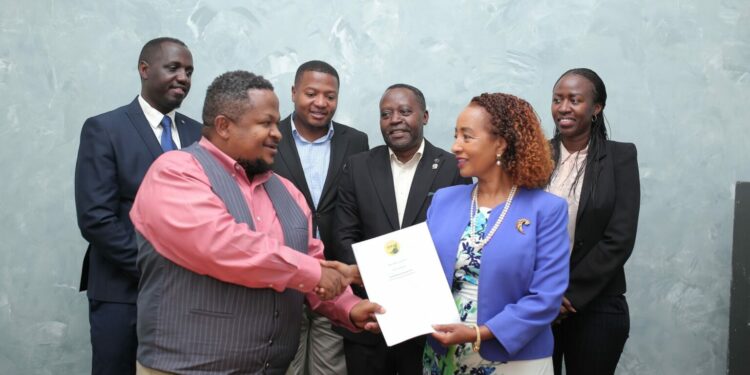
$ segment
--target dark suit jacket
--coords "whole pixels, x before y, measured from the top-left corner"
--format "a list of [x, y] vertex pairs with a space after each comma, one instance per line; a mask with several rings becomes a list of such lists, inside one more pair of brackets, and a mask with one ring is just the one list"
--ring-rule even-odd
[[566, 296], [577, 310], [581, 310], [599, 295], [622, 295], [627, 290], [623, 266], [633, 251], [636, 235], [640, 204], [640, 187], [636, 148], [633, 144], [607, 141], [596, 161], [588, 159], [582, 187], [579, 207], [577, 213], [575, 236], [570, 262], [570, 280]]
[[[403, 223], [399, 226], [398, 215], [389, 154], [387, 146], [379, 146], [368, 152], [355, 155], [350, 158], [343, 170], [339, 187], [339, 202], [336, 212], [336, 243], [334, 259], [349, 264], [356, 264], [351, 244], [372, 238], [425, 221], [428, 207], [435, 191], [444, 187], [461, 184], [470, 184], [471, 180], [460, 176], [455, 156], [425, 141], [425, 145], [423, 155], [417, 167], [404, 212]], [[383, 339], [381, 335], [376, 335], [366, 332], [355, 334], [337, 327], [337, 332], [354, 341], [373, 344]], [[355, 294], [363, 298], [367, 297], [363, 288], [352, 285]]]
[[333, 218], [335, 210], [339, 177], [343, 164], [350, 155], [369, 150], [367, 134], [337, 122], [333, 122], [334, 132], [331, 142], [330, 159], [326, 178], [317, 208], [315, 208], [292, 133], [291, 122], [291, 115], [280, 122], [279, 129], [283, 136], [278, 148], [278, 156], [274, 162], [273, 168], [274, 172], [288, 179], [302, 192], [313, 215], [313, 235], [319, 230], [321, 239], [325, 247], [324, 254], [326, 259], [331, 259], [333, 243]]
[[[89, 243], [84, 259], [80, 290], [86, 290], [89, 298], [109, 302], [136, 303], [139, 273], [136, 267], [137, 248], [134, 230], [129, 215], [137, 190], [149, 166], [163, 152], [136, 98], [130, 104], [86, 120], [82, 128], [75, 174], [75, 196], [78, 224], [83, 236]], [[201, 124], [177, 112], [175, 116], [175, 123], [182, 147], [186, 147], [200, 139]]]

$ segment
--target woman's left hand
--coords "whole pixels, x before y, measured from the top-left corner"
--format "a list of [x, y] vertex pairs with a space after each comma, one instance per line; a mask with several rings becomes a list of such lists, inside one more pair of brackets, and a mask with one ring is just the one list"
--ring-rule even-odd
[[432, 325], [436, 332], [432, 333], [433, 337], [444, 346], [473, 342], [477, 340], [475, 328], [464, 324], [446, 324], [442, 325]]

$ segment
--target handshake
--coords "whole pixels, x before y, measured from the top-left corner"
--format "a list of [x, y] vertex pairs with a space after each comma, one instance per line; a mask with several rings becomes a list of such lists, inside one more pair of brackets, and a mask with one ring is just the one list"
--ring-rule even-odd
[[[343, 293], [350, 284], [364, 286], [357, 265], [349, 265], [336, 261], [331, 261], [321, 260], [321, 278], [314, 291], [320, 299], [324, 301], [332, 299]], [[352, 322], [357, 328], [376, 333], [381, 331], [376, 319], [376, 314], [384, 314], [386, 310], [377, 304], [365, 299], [360, 301], [351, 309], [349, 317]]]
[[363, 284], [357, 265], [349, 265], [336, 261], [321, 260], [321, 278], [314, 291], [322, 301], [329, 300], [334, 298], [343, 293], [350, 284], [361, 285]]

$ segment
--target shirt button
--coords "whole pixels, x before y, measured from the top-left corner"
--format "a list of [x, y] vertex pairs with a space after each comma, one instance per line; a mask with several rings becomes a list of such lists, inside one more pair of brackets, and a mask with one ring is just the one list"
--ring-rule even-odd
[[269, 346], [272, 346], [273, 344], [273, 340], [271, 339], [270, 338], [268, 342]]
[[270, 367], [270, 363], [268, 362], [265, 363], [265, 368], [269, 368]]
[[277, 309], [274, 313], [274, 317], [277, 318], [279, 317], [279, 312]]

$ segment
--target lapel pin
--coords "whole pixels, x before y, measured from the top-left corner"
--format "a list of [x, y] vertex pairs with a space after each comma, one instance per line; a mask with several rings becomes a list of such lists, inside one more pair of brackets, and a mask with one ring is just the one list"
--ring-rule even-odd
[[440, 159], [436, 158], [433, 160], [432, 169], [434, 170], [438, 169], [439, 164], [439, 160]]
[[530, 225], [531, 221], [525, 218], [520, 218], [516, 223], [516, 228], [520, 233], [525, 235], [523, 228], [525, 226], [526, 226]]

